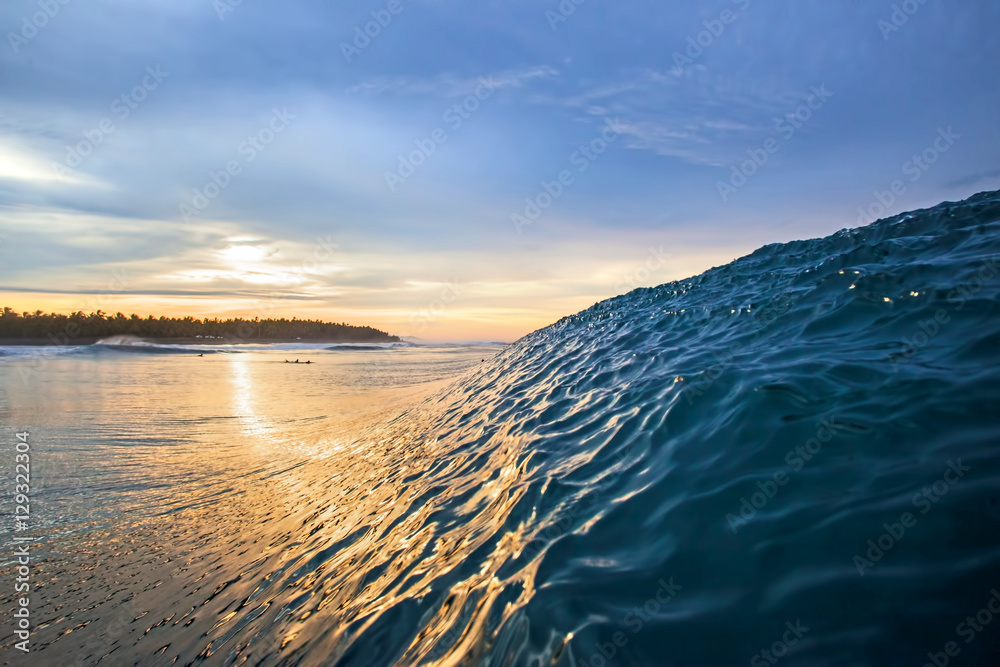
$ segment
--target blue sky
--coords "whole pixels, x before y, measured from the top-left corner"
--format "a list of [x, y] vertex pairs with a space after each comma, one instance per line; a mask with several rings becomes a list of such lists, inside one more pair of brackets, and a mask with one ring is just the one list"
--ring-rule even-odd
[[390, 0], [340, 3], [185, 0], [7, 0], [0, 8], [0, 283], [6, 305], [28, 309], [261, 316], [305, 316], [366, 324], [430, 340], [510, 340], [617, 293], [695, 274], [767, 243], [826, 235], [883, 210], [891, 214], [1000, 187], [1000, 39], [1000, 5], [994, 2], [676, 2]]

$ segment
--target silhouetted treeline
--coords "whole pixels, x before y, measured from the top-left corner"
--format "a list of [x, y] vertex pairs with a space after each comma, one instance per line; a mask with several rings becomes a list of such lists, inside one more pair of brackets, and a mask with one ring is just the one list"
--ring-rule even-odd
[[241, 340], [307, 340], [343, 342], [398, 342], [400, 338], [374, 328], [324, 322], [319, 320], [285, 319], [197, 319], [192, 317], [174, 318], [148, 316], [144, 319], [135, 314], [127, 316], [119, 312], [111, 316], [101, 311], [87, 314], [79, 311], [66, 315], [40, 311], [19, 313], [5, 306], [0, 317], [0, 339], [49, 339], [55, 342], [63, 342], [55, 339], [100, 338], [118, 335], [128, 335], [143, 338], [186, 338], [207, 337]]

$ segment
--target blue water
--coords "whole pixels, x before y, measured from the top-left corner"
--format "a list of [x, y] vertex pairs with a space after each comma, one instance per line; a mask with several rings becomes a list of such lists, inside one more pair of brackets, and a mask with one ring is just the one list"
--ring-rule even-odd
[[[470, 466], [502, 490], [491, 505], [477, 506], [476, 516], [512, 504], [494, 533], [432, 592], [435, 623], [476, 628], [479, 661], [490, 664], [602, 664], [602, 650], [614, 664], [657, 665], [772, 664], [759, 652], [774, 648], [786, 664], [921, 665], [953, 640], [960, 652], [950, 664], [1000, 665], [1000, 614], [978, 633], [958, 623], [985, 608], [1000, 585], [1000, 197], [994, 191], [819, 239], [772, 245], [702, 275], [608, 300], [516, 342], [443, 401], [432, 430], [452, 443], [455, 459], [475, 455]], [[403, 607], [356, 638], [350, 662], [391, 662], [426, 623], [407, 620]], [[484, 570], [495, 578], [498, 591], [455, 592], [457, 582]], [[442, 521], [469, 522], [462, 495], [442, 510]], [[887, 524], [896, 531], [869, 555], [868, 540], [880, 540]], [[458, 473], [441, 478], [440, 488], [461, 485]], [[906, 512], [911, 527], [897, 527]], [[772, 646], [792, 638], [795, 646]]]
[[[783, 659], [785, 664], [921, 664], [951, 641], [961, 644], [960, 664], [1000, 665], [1000, 615], [968, 644], [955, 626], [986, 606], [1000, 582], [1000, 198], [996, 191], [808, 241], [771, 245], [700, 276], [608, 300], [517, 342], [446, 400], [434, 430], [454, 443], [453, 456], [475, 452], [481, 467], [503, 458], [491, 481], [516, 473], [518, 482], [503, 485], [513, 507], [492, 540], [472, 553], [457, 580], [488, 565], [504, 586], [480, 630], [490, 662], [547, 663], [556, 652], [571, 653], [578, 663], [600, 665], [601, 648], [619, 665], [742, 665], [783, 637], [786, 621], [810, 628]], [[906, 511], [914, 524], [872, 565], [854, 562]], [[437, 604], [450, 600], [454, 617], [472, 620], [484, 604], [484, 594], [451, 600], [445, 585]], [[684, 588], [644, 619], [633, 612], [672, 580]], [[760, 492], [759, 483], [775, 495], [740, 517], [742, 500]], [[518, 612], [499, 623], [500, 608], [526, 596]], [[503, 552], [507, 531], [517, 535], [515, 553]], [[397, 655], [389, 643], [378, 654], [386, 661]], [[950, 473], [950, 461], [970, 469]]]
[[[1000, 643], [1000, 193], [992, 192], [818, 239], [771, 245], [697, 277], [627, 294], [595, 305], [500, 350], [317, 350], [310, 369], [285, 367], [286, 350], [260, 350], [193, 360], [187, 355], [66, 355], [50, 362], [54, 388], [86, 376], [102, 407], [94, 408], [84, 390], [39, 416], [41, 437], [81, 446], [81, 458], [115, 446], [119, 457], [84, 466], [101, 484], [87, 508], [67, 503], [51, 521], [66, 536], [51, 544], [49, 600], [72, 601], [39, 632], [48, 655], [82, 664], [441, 665], [999, 665]], [[124, 635], [105, 639], [108, 619], [127, 611]], [[9, 397], [10, 410], [28, 415], [28, 392]], [[121, 508], [122, 521], [109, 526], [106, 508]], [[99, 567], [70, 553], [96, 554]], [[77, 646], [96, 637], [97, 652]]]

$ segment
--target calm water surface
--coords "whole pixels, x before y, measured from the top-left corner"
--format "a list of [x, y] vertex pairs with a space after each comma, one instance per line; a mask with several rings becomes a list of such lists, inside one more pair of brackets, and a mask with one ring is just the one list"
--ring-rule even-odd
[[[35, 592], [32, 652], [26, 659], [33, 664], [137, 664], [281, 662], [278, 656], [323, 643], [305, 663], [328, 664], [347, 628], [336, 631], [345, 611], [332, 604], [334, 597], [357, 598], [349, 615], [378, 613], [373, 597], [384, 592], [365, 570], [392, 556], [393, 544], [379, 539], [389, 516], [406, 510], [406, 479], [428, 464], [395, 435], [392, 446], [374, 439], [380, 431], [430, 393], [447, 393], [447, 383], [497, 352], [499, 347], [462, 347], [324, 350], [319, 347], [259, 348], [208, 348], [204, 357], [176, 348], [94, 346], [86, 348], [8, 348], [0, 372], [0, 414], [7, 429], [5, 455], [13, 463], [14, 430], [28, 430], [32, 461], [32, 535], [41, 538], [33, 547]], [[325, 617], [331, 626], [311, 637], [312, 627]], [[4, 629], [6, 647], [14, 640], [9, 623]], [[310, 616], [315, 618], [308, 631], [298, 630]], [[346, 565], [356, 559], [369, 564], [362, 568]]]

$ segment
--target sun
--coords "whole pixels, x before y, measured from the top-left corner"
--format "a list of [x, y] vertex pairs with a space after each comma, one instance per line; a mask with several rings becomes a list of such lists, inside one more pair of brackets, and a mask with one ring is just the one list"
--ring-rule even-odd
[[232, 245], [220, 251], [219, 254], [222, 258], [234, 264], [240, 264], [258, 262], [266, 258], [266, 252], [262, 247], [251, 245], [241, 244], [239, 245]]

